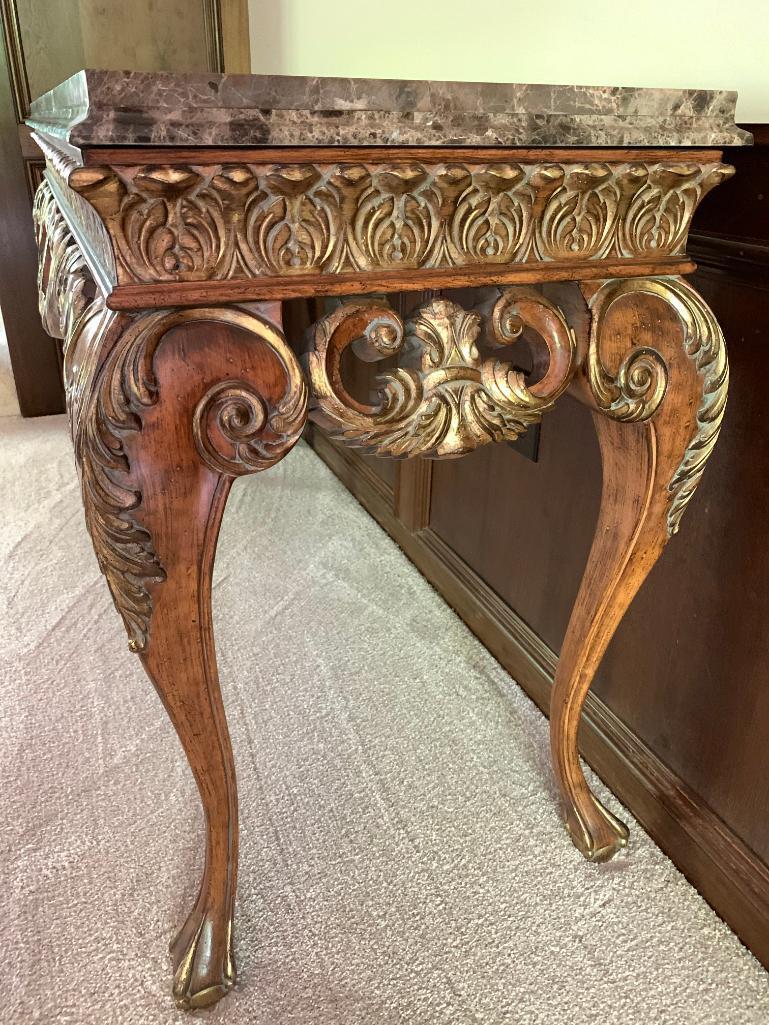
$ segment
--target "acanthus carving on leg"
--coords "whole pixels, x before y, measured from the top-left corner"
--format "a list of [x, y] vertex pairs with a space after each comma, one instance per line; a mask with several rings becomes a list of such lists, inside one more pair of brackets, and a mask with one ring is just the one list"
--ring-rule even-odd
[[[603, 462], [602, 501], [594, 541], [561, 652], [552, 698], [551, 737], [554, 766], [562, 795], [567, 824], [577, 847], [590, 859], [602, 860], [612, 856], [627, 841], [627, 830], [590, 792], [579, 761], [577, 738], [582, 707], [599, 664], [621, 618], [678, 525], [717, 439], [724, 413], [728, 384], [728, 368], [724, 339], [712, 312], [693, 288], [681, 278], [625, 279], [583, 286], [593, 316], [582, 390], [596, 411], [594, 416]], [[637, 345], [638, 336], [646, 336], [653, 344]]]
[[95, 286], [84, 257], [58, 207], [49, 182], [44, 180], [36, 192], [33, 213], [39, 255], [38, 274], [38, 304], [44, 328], [53, 337], [63, 341], [63, 375], [71, 432], [76, 448], [80, 425], [80, 415], [90, 390], [100, 351], [103, 347], [98, 340], [106, 338], [120, 317], [107, 308], [104, 296]]
[[[80, 454], [87, 521], [102, 568], [107, 575], [115, 602], [185, 747], [207, 814], [207, 849], [205, 873], [196, 905], [172, 946], [175, 969], [174, 993], [181, 1007], [198, 1007], [217, 1000], [233, 985], [232, 927], [237, 859], [237, 802], [232, 754], [218, 683], [211, 622], [210, 591], [215, 545], [226, 499], [234, 477], [273, 466], [297, 442], [306, 419], [307, 389], [300, 369], [277, 324], [253, 309], [229, 307], [156, 311], [130, 322], [107, 356], [98, 375], [81, 436]], [[227, 376], [235, 365], [238, 378]]]
[[218, 1000], [233, 984], [232, 924], [237, 872], [237, 798], [233, 758], [218, 680], [210, 607], [211, 577], [218, 531], [231, 483], [236, 476], [264, 469], [279, 461], [297, 441], [306, 419], [307, 388], [300, 368], [280, 329], [280, 312], [277, 304], [164, 310], [130, 316], [108, 311], [46, 185], [41, 188], [35, 210], [41, 243], [40, 300], [48, 329], [64, 338], [68, 405], [88, 527], [100, 565], [127, 630], [131, 648], [138, 653], [178, 733], [198, 786], [206, 815], [206, 860], [196, 904], [172, 945], [175, 974], [173, 991], [181, 1007], [200, 1007]]
[[[149, 586], [166, 578], [146, 528], [138, 523], [135, 512], [143, 496], [126, 480], [130, 469], [124, 443], [127, 432], [140, 431], [142, 412], [156, 403], [159, 394], [153, 368], [154, 353], [165, 335], [175, 327], [188, 323], [212, 323], [230, 325], [266, 339], [283, 363], [286, 380], [285, 394], [270, 408], [251, 383], [244, 381], [217, 382], [202, 398], [193, 416], [193, 430], [200, 455], [218, 473], [234, 476], [263, 469], [278, 461], [298, 440], [306, 414], [307, 396], [305, 383], [292, 352], [276, 327], [243, 308], [205, 308], [155, 311], [128, 323], [106, 358], [90, 400], [90, 411], [75, 441], [87, 522], [97, 556], [129, 635], [130, 650], [143, 651], [147, 646], [152, 604]], [[211, 403], [211, 392], [225, 389], [230, 397], [215, 426], [205, 413]], [[255, 458], [243, 457], [249, 448], [261, 453]]]
[[[507, 361], [481, 355], [477, 342], [481, 329], [481, 315], [442, 298], [418, 309], [405, 323], [387, 305], [374, 299], [345, 302], [315, 325], [308, 363], [316, 406], [312, 416], [343, 441], [379, 454], [401, 458], [419, 456], [435, 458], [460, 456], [486, 443], [515, 439], [548, 410], [567, 387], [575, 369], [576, 340], [562, 312], [534, 289], [510, 288], [501, 294], [490, 316], [489, 333], [493, 343], [502, 347], [516, 340], [527, 327], [536, 332], [548, 350], [548, 368], [540, 381], [528, 386], [525, 374]], [[342, 355], [349, 347], [361, 358], [372, 361], [402, 353], [405, 364], [381, 375], [379, 401], [372, 405], [359, 402], [344, 387], [341, 370]]]

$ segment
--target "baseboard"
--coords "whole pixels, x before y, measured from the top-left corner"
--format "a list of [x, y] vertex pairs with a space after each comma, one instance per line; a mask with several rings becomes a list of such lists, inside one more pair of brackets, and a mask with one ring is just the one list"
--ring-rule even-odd
[[769, 246], [765, 243], [703, 232], [692, 232], [687, 243], [687, 253], [696, 263], [699, 270], [719, 274], [728, 274], [731, 280], [764, 290], [769, 289]]
[[[588, 695], [580, 735], [581, 754], [674, 863], [764, 965], [769, 969], [769, 869], [676, 774], [671, 771], [595, 694]], [[409, 557], [441, 595], [546, 715], [558, 657], [438, 535], [427, 529], [413, 532], [405, 528], [393, 513], [392, 493], [354, 452], [334, 445], [318, 430], [311, 439], [316, 451]]]

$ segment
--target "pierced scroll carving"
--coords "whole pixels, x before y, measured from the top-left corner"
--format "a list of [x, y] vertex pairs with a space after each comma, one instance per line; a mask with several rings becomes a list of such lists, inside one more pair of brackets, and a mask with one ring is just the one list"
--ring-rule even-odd
[[729, 375], [726, 348], [722, 332], [712, 312], [699, 294], [684, 279], [672, 278], [641, 278], [607, 282], [591, 297], [590, 306], [593, 314], [587, 364], [588, 381], [597, 405], [609, 416], [619, 420], [633, 421], [651, 418], [664, 400], [668, 378], [668, 368], [661, 354], [653, 348], [641, 347], [631, 349], [613, 378], [601, 362], [600, 343], [604, 318], [611, 304], [623, 296], [634, 293], [646, 293], [660, 298], [674, 310], [680, 321], [683, 333], [682, 347], [685, 357], [692, 361], [701, 380], [702, 392], [696, 415], [696, 430], [675, 473], [668, 484], [671, 500], [667, 515], [668, 536], [678, 531], [681, 518], [700, 481], [706, 463], [717, 441], [726, 405]]
[[113, 240], [119, 282], [193, 281], [407, 269], [445, 269], [502, 264], [677, 256], [683, 253], [691, 217], [700, 199], [733, 171], [723, 163], [639, 162], [569, 163], [511, 163], [417, 162], [374, 165], [365, 163], [233, 164], [85, 168], [72, 171], [68, 185], [94, 207]]
[[[551, 406], [568, 385], [575, 368], [575, 338], [561, 311], [532, 289], [511, 289], [501, 294], [491, 314], [490, 327], [494, 343], [505, 346], [519, 337], [526, 326], [536, 330], [549, 352], [549, 366], [543, 378], [529, 388], [524, 373], [505, 361], [481, 356], [477, 343], [481, 328], [481, 315], [442, 298], [420, 308], [404, 325], [396, 313], [377, 301], [364, 300], [345, 303], [314, 326], [313, 350], [307, 359], [317, 406], [314, 417], [349, 444], [397, 458], [420, 456], [434, 458], [459, 456], [489, 442], [515, 439]], [[365, 359], [380, 359], [403, 351], [410, 364], [382, 374], [378, 404], [361, 404], [346, 391], [341, 374], [341, 356], [349, 346]]]

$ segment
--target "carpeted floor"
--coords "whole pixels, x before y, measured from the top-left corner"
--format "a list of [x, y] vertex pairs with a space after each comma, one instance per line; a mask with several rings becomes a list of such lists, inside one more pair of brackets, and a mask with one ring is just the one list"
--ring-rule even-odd
[[[571, 845], [558, 819], [550, 780], [544, 719], [388, 539], [309, 450], [301, 447], [276, 469], [236, 483], [225, 520], [215, 573], [215, 623], [241, 792], [242, 850], [236, 945], [240, 984], [220, 1006], [194, 1016], [235, 1025], [562, 1025], [619, 1021], [641, 1025], [765, 1025], [769, 1014], [769, 977], [636, 825], [628, 853], [606, 866], [587, 865]], [[167, 942], [194, 898], [200, 864], [203, 816], [179, 745], [114, 613], [85, 533], [64, 418], [27, 422], [0, 419], [0, 464], [2, 583], [0, 783], [3, 801], [0, 936], [4, 977], [0, 1021], [14, 1025], [158, 1025], [190, 1020], [171, 1003]]]

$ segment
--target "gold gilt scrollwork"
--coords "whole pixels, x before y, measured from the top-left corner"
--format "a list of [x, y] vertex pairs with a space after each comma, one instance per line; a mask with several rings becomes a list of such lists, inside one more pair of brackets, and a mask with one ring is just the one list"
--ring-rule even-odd
[[[390, 308], [374, 300], [350, 301], [323, 318], [313, 329], [313, 350], [307, 358], [316, 405], [314, 417], [347, 443], [384, 455], [402, 458], [417, 456], [436, 458], [459, 456], [492, 441], [512, 440], [537, 421], [569, 384], [575, 365], [575, 338], [561, 311], [532, 289], [510, 289], [500, 296], [489, 319], [492, 339], [498, 346], [514, 342], [528, 326], [538, 333], [548, 349], [548, 369], [539, 381], [529, 387], [524, 373], [505, 361], [481, 355], [477, 343], [481, 328], [481, 315], [442, 298], [418, 309], [405, 324]], [[363, 359], [374, 360], [405, 351], [411, 363], [381, 374], [378, 402], [372, 405], [359, 402], [345, 389], [341, 372], [342, 354], [350, 347]]]
[[282, 363], [285, 384], [281, 398], [275, 403], [270, 403], [251, 386], [243, 380], [228, 380], [214, 385], [198, 403], [193, 416], [193, 436], [200, 455], [211, 468], [224, 475], [238, 476], [266, 469], [278, 462], [298, 440], [306, 420], [308, 400], [307, 386], [297, 360], [282, 334], [266, 322], [243, 310], [220, 308], [215, 311], [217, 321], [243, 327], [264, 340]]
[[628, 349], [615, 375], [605, 367], [601, 353], [601, 340], [605, 318], [613, 302], [634, 289], [635, 278], [619, 282], [608, 282], [590, 299], [591, 324], [586, 366], [587, 377], [593, 397], [598, 407], [607, 415], [616, 420], [631, 422], [646, 420], [654, 414], [664, 397], [668, 380], [668, 367], [662, 355], [651, 347], [639, 346]]

